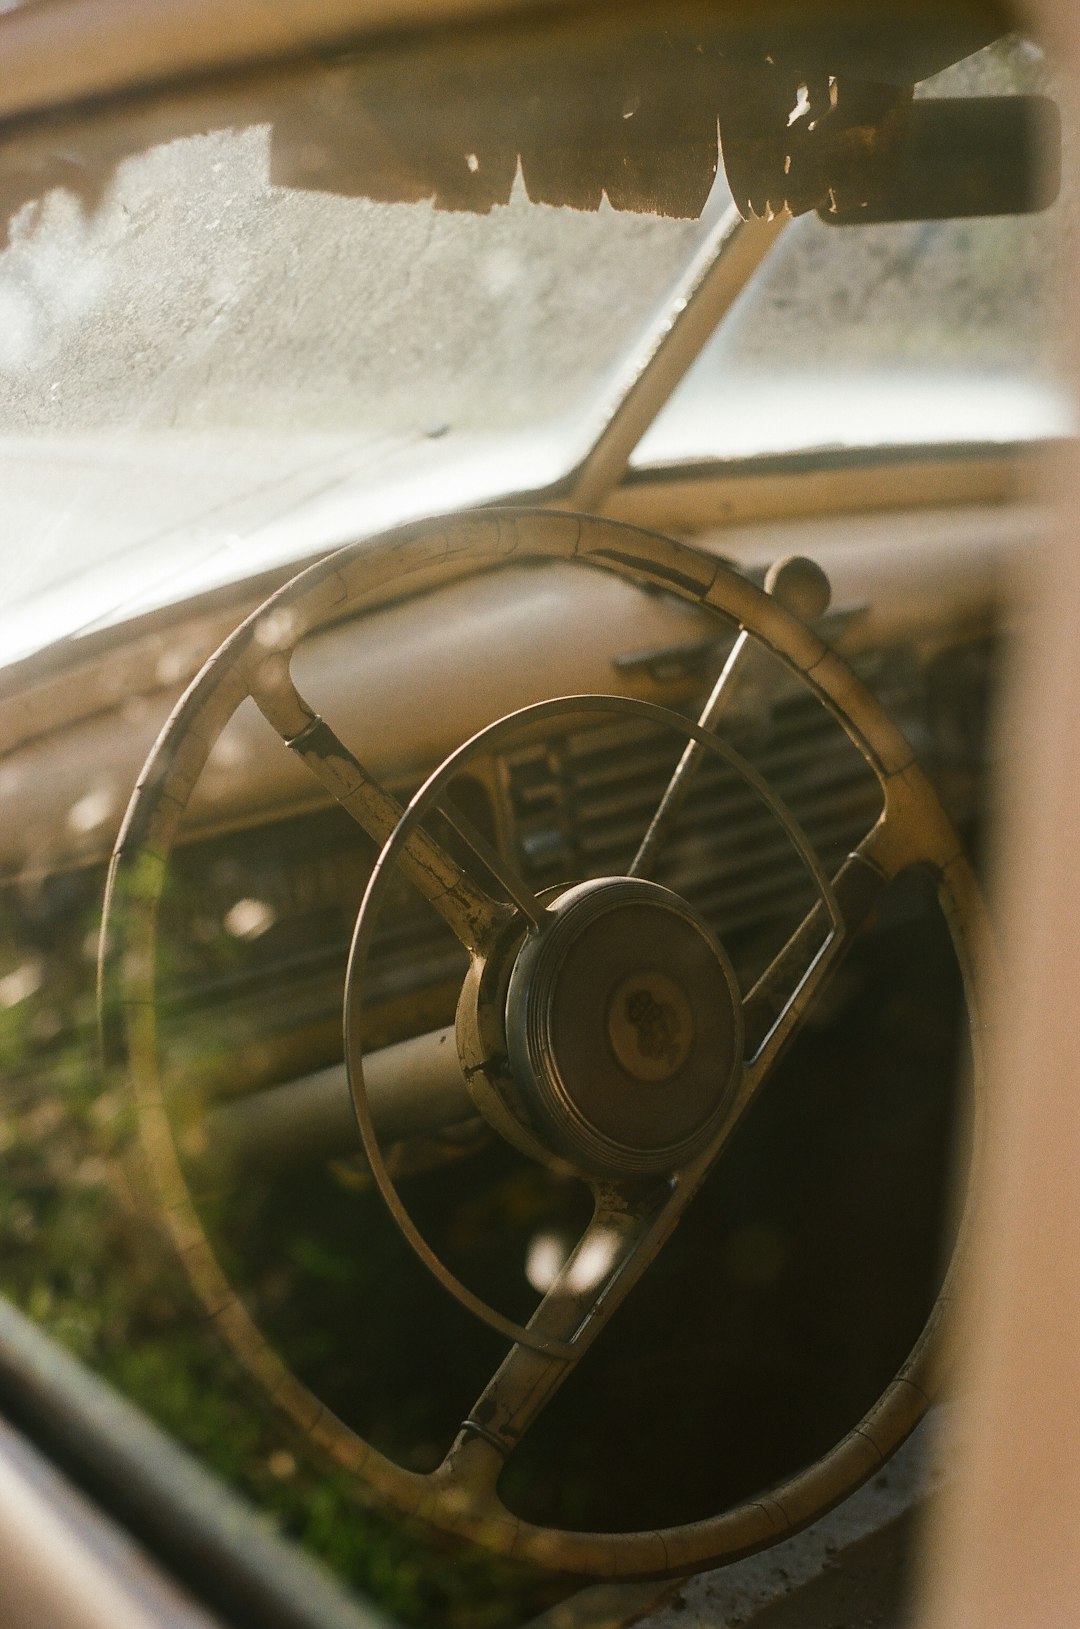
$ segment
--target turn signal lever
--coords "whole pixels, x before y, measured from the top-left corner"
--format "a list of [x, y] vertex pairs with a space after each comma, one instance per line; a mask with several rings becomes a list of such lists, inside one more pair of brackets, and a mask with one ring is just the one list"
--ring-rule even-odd
[[[764, 590], [801, 621], [814, 622], [828, 610], [832, 591], [825, 572], [814, 561], [802, 556], [790, 556], [775, 563], [766, 574]], [[705, 750], [700, 742], [689, 741], [629, 871], [632, 876], [648, 876], [653, 858], [664, 846], [678, 818]], [[759, 683], [762, 663], [771, 660], [760, 644], [744, 631], [739, 634], [698, 720], [700, 727], [712, 731], [746, 688]]]

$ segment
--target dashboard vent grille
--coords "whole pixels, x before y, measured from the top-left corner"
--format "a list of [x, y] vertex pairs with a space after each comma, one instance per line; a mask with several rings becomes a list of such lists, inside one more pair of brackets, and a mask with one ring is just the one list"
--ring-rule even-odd
[[[192, 846], [177, 856], [174, 923], [181, 960], [173, 996], [181, 1006], [216, 1009], [265, 1038], [320, 1021], [331, 1038], [339, 1032], [343, 961], [375, 851], [342, 810], [331, 808]], [[506, 846], [534, 889], [626, 872], [686, 740], [654, 723], [621, 717], [596, 722], [582, 717], [579, 726], [508, 752], [494, 766], [503, 801], [502, 820], [474, 807], [470, 817], [493, 834], [501, 826]], [[691, 899], [723, 942], [743, 983], [755, 976], [814, 902], [813, 882], [782, 828], [746, 781], [712, 755], [702, 763], [670, 843], [659, 858], [654, 877]], [[797, 693], [776, 701], [756, 731], [735, 743], [800, 822], [829, 874], [872, 825], [880, 808], [880, 789], [866, 764], [831, 716], [809, 695]], [[364, 991], [379, 1044], [417, 1028], [451, 1021], [454, 993], [465, 968], [464, 951], [431, 909], [407, 886], [393, 884], [372, 945]], [[232, 898], [256, 899], [266, 907], [274, 925], [252, 941], [223, 943], [220, 935], [199, 934], [197, 916], [205, 902]], [[181, 900], [198, 902], [189, 922]]]
[[[539, 889], [577, 877], [618, 874], [627, 870], [686, 741], [648, 721], [619, 719], [562, 735], [507, 757], [504, 774], [520, 861], [531, 883]], [[688, 896], [723, 940], [798, 918], [815, 896], [805, 868], [779, 823], [748, 784], [717, 757], [702, 761], [667, 850], [658, 857], [655, 878]], [[797, 696], [776, 705], [767, 729], [737, 744], [803, 828], [829, 874], [873, 824], [881, 808], [880, 787], [867, 765], [837, 724], [811, 696]]]

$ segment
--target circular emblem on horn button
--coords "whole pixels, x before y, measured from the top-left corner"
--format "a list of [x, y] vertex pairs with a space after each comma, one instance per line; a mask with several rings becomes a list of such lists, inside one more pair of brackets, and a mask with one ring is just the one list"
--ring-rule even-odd
[[616, 1176], [675, 1170], [707, 1142], [728, 1103], [743, 1053], [740, 996], [730, 963], [709, 927], [684, 899], [658, 884], [634, 878], [606, 878], [571, 887], [547, 906], [545, 925], [522, 945], [509, 981], [506, 1010], [507, 1048], [516, 1084], [533, 1108], [538, 1126], [555, 1151], [594, 1171]]
[[609, 1003], [607, 1017], [608, 1035], [617, 1060], [635, 1080], [663, 1082], [674, 1076], [687, 1060], [695, 1038], [693, 1010], [682, 988], [658, 969], [632, 973], [617, 984]]

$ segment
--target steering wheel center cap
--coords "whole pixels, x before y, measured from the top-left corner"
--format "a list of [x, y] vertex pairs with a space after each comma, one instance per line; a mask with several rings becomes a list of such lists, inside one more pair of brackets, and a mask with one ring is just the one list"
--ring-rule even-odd
[[685, 900], [658, 884], [635, 878], [605, 878], [571, 887], [547, 906], [545, 927], [522, 945], [509, 982], [506, 1012], [507, 1047], [515, 1080], [552, 1148], [593, 1172], [621, 1176], [675, 1170], [708, 1141], [728, 1104], [743, 1056], [740, 995], [730, 962], [708, 926]]
[[634, 1081], [665, 1082], [676, 1075], [686, 1062], [693, 1048], [695, 1033], [693, 1009], [682, 987], [664, 973], [653, 967], [629, 974], [616, 985], [608, 1004], [607, 1021], [608, 1037], [617, 1061]]

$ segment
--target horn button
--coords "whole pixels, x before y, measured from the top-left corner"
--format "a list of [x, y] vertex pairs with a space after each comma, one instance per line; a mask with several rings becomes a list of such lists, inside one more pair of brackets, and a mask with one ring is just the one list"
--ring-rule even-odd
[[681, 897], [656, 883], [634, 878], [607, 878], [569, 888], [547, 907], [548, 923], [522, 945], [509, 981], [506, 1010], [508, 1051], [516, 1085], [536, 1112], [555, 1150], [594, 1172], [617, 1176], [673, 1171], [708, 1141], [730, 1099], [743, 1052], [740, 996], [731, 964], [705, 922]]

